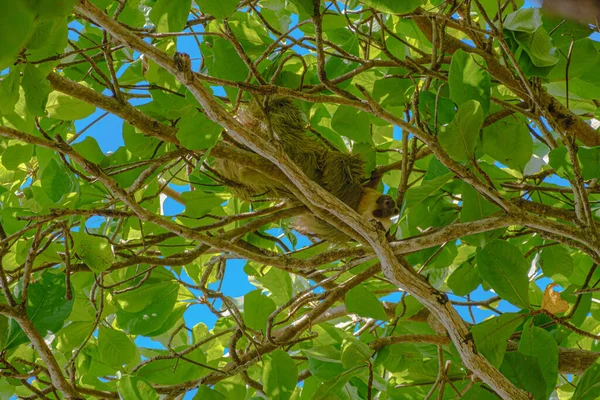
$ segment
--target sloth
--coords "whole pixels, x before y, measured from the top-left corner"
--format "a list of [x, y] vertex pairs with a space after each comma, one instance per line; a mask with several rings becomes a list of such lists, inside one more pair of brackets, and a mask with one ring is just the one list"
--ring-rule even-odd
[[[365, 175], [364, 162], [360, 155], [343, 153], [314, 135], [309, 135], [306, 129], [307, 123], [303, 113], [289, 98], [278, 96], [266, 96], [260, 99], [255, 99], [238, 111], [236, 118], [239, 122], [256, 134], [279, 144], [283, 150], [302, 170], [311, 179], [363, 216], [370, 220], [376, 219], [387, 232], [391, 226], [391, 217], [400, 213], [393, 198], [363, 185], [367, 180]], [[230, 189], [237, 197], [248, 200], [264, 195], [271, 199], [292, 199], [292, 195], [282, 184], [254, 170], [224, 159], [216, 159], [215, 169], [225, 180], [234, 183]], [[350, 238], [336, 228], [311, 214], [303, 214], [294, 219], [292, 226], [295, 230], [310, 237], [314, 237], [336, 243], [348, 242]], [[242, 147], [226, 135], [225, 139], [233, 145]]]

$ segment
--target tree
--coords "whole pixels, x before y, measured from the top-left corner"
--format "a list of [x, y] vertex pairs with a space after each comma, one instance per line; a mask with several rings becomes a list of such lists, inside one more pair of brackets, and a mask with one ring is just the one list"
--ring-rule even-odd
[[[0, 19], [0, 181], [1, 391], [4, 398], [240, 399], [258, 397], [277, 399], [536, 398], [585, 399], [600, 398], [598, 357], [600, 257], [600, 137], [597, 118], [600, 95], [598, 43], [590, 38], [594, 27], [560, 18], [517, 1], [368, 0], [335, 2], [303, 0], [68, 0], [49, 2], [29, 1], [4, 3]], [[272, 142], [259, 138], [233, 116], [252, 97], [274, 95], [294, 99], [307, 115], [307, 131], [341, 151], [361, 154], [371, 177], [383, 179], [380, 188], [395, 197], [402, 210], [388, 240], [380, 230], [311, 180]], [[302, 196], [303, 208], [259, 198], [249, 203], [233, 196], [228, 183], [211, 167], [216, 159], [226, 159], [276, 177]], [[339, 220], [359, 241], [339, 247], [301, 237], [289, 226], [291, 217], [310, 211], [327, 221]], [[253, 285], [238, 298], [222, 283], [228, 279]], [[192, 71], [174, 60], [176, 49], [191, 55]]]

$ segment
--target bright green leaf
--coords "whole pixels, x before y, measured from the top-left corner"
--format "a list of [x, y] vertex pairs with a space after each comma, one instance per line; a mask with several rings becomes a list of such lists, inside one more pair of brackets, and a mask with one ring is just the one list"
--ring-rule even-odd
[[533, 153], [533, 140], [525, 122], [521, 118], [511, 115], [483, 129], [482, 144], [482, 150], [502, 164], [514, 169], [522, 171], [530, 160]]
[[344, 106], [339, 106], [332, 118], [331, 125], [332, 129], [341, 135], [345, 136], [355, 141], [369, 143], [371, 140], [369, 130], [370, 124], [369, 119], [367, 114], [359, 110]]
[[17, 66], [18, 67], [11, 67], [10, 71], [8, 75], [3, 76], [2, 82], [0, 82], [0, 114], [9, 114], [13, 112], [20, 96], [19, 90], [21, 78], [20, 76], [21, 68]]
[[297, 383], [298, 369], [293, 359], [287, 353], [279, 349], [273, 352], [269, 355], [265, 359], [262, 371], [262, 380], [265, 392], [270, 399], [281, 400], [285, 400], [289, 399]]
[[194, 400], [226, 400], [226, 397], [217, 391], [212, 389], [207, 386], [203, 385], [199, 387], [197, 392], [193, 399]]
[[498, 240], [494, 240], [481, 249], [477, 253], [477, 261], [479, 274], [494, 290], [499, 296], [508, 301], [521, 308], [529, 308], [528, 274], [529, 265], [518, 248], [507, 242]]
[[546, 383], [546, 391], [545, 396], [549, 398], [555, 386], [558, 378], [558, 365], [559, 351], [558, 346], [553, 336], [547, 331], [525, 322], [519, 346], [519, 352], [528, 356], [533, 356], [539, 367]]
[[423, 180], [421, 185], [412, 187], [406, 192], [405, 201], [405, 208], [411, 208], [416, 206], [443, 187], [447, 182], [451, 180], [455, 173], [450, 172], [448, 173], [430, 180]]
[[460, 296], [464, 296], [470, 293], [478, 287], [482, 282], [477, 269], [467, 262], [465, 262], [458, 267], [448, 278], [447, 284], [455, 295]]
[[458, 110], [454, 120], [440, 131], [439, 136], [439, 142], [443, 149], [447, 152], [449, 156], [458, 161], [468, 161], [474, 156], [474, 152], [478, 142], [479, 135], [483, 122], [483, 113], [482, 108], [478, 102], [474, 100], [470, 100], [461, 105]]
[[101, 273], [110, 267], [115, 260], [115, 256], [113, 252], [112, 246], [107, 238], [89, 235], [81, 231], [80, 234], [76, 236], [76, 244], [75, 249], [77, 254], [86, 265], [93, 271], [97, 273]]
[[183, 117], [179, 122], [179, 129], [176, 136], [184, 147], [190, 150], [205, 150], [211, 148], [217, 141], [222, 130], [221, 126], [213, 122], [207, 118], [204, 113], [194, 110], [192, 110]]
[[343, 366], [347, 369], [363, 364], [370, 359], [373, 351], [368, 345], [356, 339], [352, 338], [347, 338], [342, 342], [341, 351], [341, 361]]
[[507, 15], [503, 23], [503, 28], [508, 30], [532, 33], [536, 31], [542, 24], [541, 12], [539, 8], [523, 8]]
[[482, 57], [459, 50], [453, 54], [448, 78], [450, 90], [450, 97], [459, 107], [464, 104], [473, 100], [478, 101], [481, 106], [484, 116], [488, 113], [490, 106], [490, 93], [491, 79], [490, 75], [485, 68], [486, 64]]
[[54, 157], [47, 166], [43, 170], [41, 176], [41, 187], [51, 200], [57, 203], [61, 202], [65, 195], [76, 190], [77, 181], [75, 181], [73, 176], [67, 168]]
[[[37, 281], [30, 284], [28, 292], [27, 303], [27, 314], [33, 324], [37, 330], [43, 337], [49, 331], [56, 334], [63, 326], [65, 321], [70, 314], [73, 306], [73, 300], [65, 300], [66, 287], [64, 274], [57, 274], [46, 270]], [[28, 341], [27, 337], [18, 325], [14, 319], [11, 322], [9, 334], [6, 344], [6, 348], [13, 348], [20, 344]]]
[[22, 82], [22, 86], [24, 90], [26, 105], [29, 112], [36, 116], [42, 117], [46, 114], [45, 109], [49, 94], [52, 91], [49, 82], [43, 72], [35, 66], [31, 64], [27, 64], [24, 68]]
[[150, 305], [137, 312], [128, 312], [121, 309], [117, 310], [117, 325], [126, 332], [133, 335], [139, 334], [142, 335], [147, 335], [161, 327], [169, 318], [177, 301], [179, 287], [176, 283], [172, 283], [163, 290], [154, 296]]
[[345, 300], [348, 313], [353, 313], [363, 317], [373, 318], [378, 320], [387, 321], [388, 319], [387, 315], [381, 303], [376, 296], [362, 285], [359, 285], [346, 293]]
[[96, 139], [88, 135], [83, 141], [72, 144], [73, 149], [90, 161], [97, 164], [101, 163], [105, 156], [100, 147]]
[[149, 15], [150, 19], [156, 26], [158, 33], [169, 32], [177, 32], [183, 29], [190, 11], [191, 4], [191, 0], [157, 0], [153, 6]]
[[15, 142], [9, 145], [1, 154], [1, 160], [2, 164], [6, 169], [10, 170], [14, 170], [18, 169], [19, 165], [23, 163], [29, 162], [33, 155], [33, 151], [34, 149], [32, 145]]
[[201, 12], [213, 16], [218, 19], [222, 19], [226, 18], [232, 14], [236, 9], [240, 1], [238, 0], [221, 0], [217, 1], [211, 0], [195, 0], [199, 7]]
[[159, 396], [151, 385], [144, 380], [136, 377], [129, 376], [125, 376], [117, 381], [117, 387], [119, 395], [122, 400], [158, 400]]
[[591, 365], [579, 379], [572, 398], [574, 400], [596, 400], [600, 395], [600, 360], [598, 360], [593, 364]]
[[22, 49], [27, 43], [33, 32], [35, 15], [26, 5], [23, 1], [2, 0], [0, 3], [1, 12], [0, 13], [0, 71], [12, 64]]
[[573, 260], [566, 248], [561, 245], [554, 245], [556, 246], [545, 247], [541, 252], [539, 262], [544, 273], [548, 278], [558, 274], [568, 277], [572, 274], [574, 266]]
[[584, 179], [587, 180], [598, 178], [600, 178], [600, 146], [594, 147], [590, 147], [580, 146], [578, 152], [578, 156], [581, 166], [582, 174]]
[[276, 305], [271, 299], [264, 295], [260, 291], [256, 290], [249, 293], [244, 296], [244, 322], [252, 329], [264, 331], [266, 328], [267, 321], [270, 314], [276, 309]]
[[405, 14], [409, 13], [413, 11], [418, 7], [426, 3], [421, 0], [405, 0], [401, 1], [395, 0], [359, 0], [368, 7], [370, 7], [382, 12], [386, 13]]
[[523, 321], [522, 317], [518, 314], [514, 313], [505, 313], [501, 315], [472, 326], [471, 330], [478, 352], [484, 355], [489, 360], [491, 364], [497, 367], [501, 365], [505, 355], [507, 346], [507, 341], [516, 329]]
[[181, 194], [184, 202], [186, 206], [185, 215], [192, 218], [200, 218], [229, 199], [230, 195], [223, 193], [211, 193], [200, 190], [196, 190], [194, 191], [186, 191]]
[[54, 91], [48, 96], [48, 100], [46, 104], [46, 109], [49, 117], [61, 120], [77, 120], [85, 118], [90, 115], [95, 111], [96, 107], [89, 103], [56, 91]]
[[532, 394], [534, 399], [546, 399], [548, 390], [552, 391], [554, 387], [548, 389], [539, 365], [535, 357], [524, 355], [518, 352], [509, 352], [506, 355], [499, 370], [512, 382], [518, 387]]
[[100, 326], [98, 336], [98, 347], [102, 361], [109, 365], [117, 367], [126, 364], [132, 360], [136, 353], [136, 347], [132, 340], [123, 332], [102, 326]]

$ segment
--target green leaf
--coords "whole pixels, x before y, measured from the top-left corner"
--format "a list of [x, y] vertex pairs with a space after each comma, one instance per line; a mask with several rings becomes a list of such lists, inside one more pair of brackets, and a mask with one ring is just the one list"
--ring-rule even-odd
[[67, 120], [67, 121], [83, 119], [92, 114], [96, 108], [94, 105], [59, 92], [53, 91], [55, 92], [50, 93], [46, 105], [46, 110], [49, 117], [61, 120]]
[[212, 16], [218, 19], [222, 19], [226, 18], [232, 14], [236, 9], [239, 3], [239, 0], [221, 0], [217, 1], [211, 0], [195, 0], [199, 7], [201, 12]]
[[263, 331], [265, 330], [269, 315], [277, 308], [273, 300], [264, 295], [260, 291], [256, 290], [250, 292], [244, 296], [244, 321], [246, 325], [252, 329]]
[[28, 8], [24, 2], [21, 1], [1, 0], [0, 25], [0, 71], [11, 65], [28, 41], [33, 33], [35, 14]]
[[211, 193], [200, 190], [193, 191], [188, 191], [180, 193], [186, 206], [185, 215], [192, 218], [198, 218], [202, 217], [207, 213], [218, 207], [230, 198], [230, 195], [226, 193]]
[[561, 245], [554, 245], [543, 249], [540, 255], [539, 263], [545, 276], [552, 277], [555, 275], [560, 274], [565, 277], [570, 277], [573, 272], [574, 266], [573, 260], [566, 248]]
[[[27, 304], [27, 314], [38, 332], [44, 337], [48, 331], [55, 333], [59, 331], [63, 326], [65, 321], [72, 311], [73, 305], [73, 300], [65, 300], [66, 287], [64, 274], [57, 274], [46, 270], [37, 281], [30, 284], [28, 291]], [[9, 336], [6, 343], [6, 348], [13, 348], [20, 344], [28, 341], [27, 337], [14, 320], [11, 320]]]
[[269, 399], [281, 400], [282, 399], [286, 400], [289, 399], [296, 386], [298, 379], [298, 369], [293, 359], [283, 350], [277, 349], [265, 358], [262, 371], [262, 380], [265, 392]]
[[112, 264], [115, 259], [112, 247], [107, 238], [89, 235], [84, 232], [80, 232], [75, 238], [75, 251], [81, 259], [93, 272], [100, 273], [108, 269]]
[[76, 181], [73, 180], [73, 174], [61, 163], [54, 157], [47, 166], [43, 170], [41, 177], [41, 187], [51, 200], [58, 204], [62, 200], [64, 195], [68, 194], [76, 189]]
[[177, 138], [181, 143], [181, 145], [190, 150], [205, 150], [211, 148], [218, 140], [222, 130], [221, 126], [206, 118], [205, 114], [193, 109], [183, 117], [181, 119], [178, 124], [179, 129], [177, 133]]
[[45, 0], [25, 0], [24, 2], [28, 4], [29, 8], [39, 17], [47, 18], [52, 17], [62, 17], [68, 15], [72, 12], [74, 6], [77, 2], [77, 0], [60, 0], [49, 2]]
[[345, 301], [348, 313], [353, 313], [363, 317], [373, 318], [378, 320], [387, 321], [388, 317], [381, 303], [375, 295], [362, 285], [359, 285], [346, 293], [345, 297]]
[[132, 340], [123, 332], [113, 329], [100, 326], [98, 336], [98, 346], [101, 359], [106, 364], [117, 367], [124, 365], [131, 361], [134, 357], [136, 353], [136, 347]]
[[[462, 223], [480, 220], [497, 212], [501, 209], [487, 200], [482, 196], [466, 182], [463, 182], [461, 194], [463, 205], [460, 212], [460, 219]], [[470, 244], [483, 247], [483, 246], [497, 235], [486, 232], [480, 234], [470, 235], [462, 238], [462, 240]]]
[[331, 124], [331, 128], [341, 135], [348, 137], [348, 138], [359, 142], [370, 143], [372, 140], [370, 136], [370, 124], [368, 115], [360, 110], [345, 106], [339, 106], [332, 118]]
[[303, 12], [309, 16], [313, 16], [314, 14], [314, 4], [313, 0], [290, 0], [296, 7], [301, 15]]
[[[142, 378], [152, 383], [162, 385], [173, 385], [191, 380], [203, 375], [207, 371], [204, 367], [196, 364], [206, 364], [206, 357], [201, 349], [196, 349], [190, 353], [186, 354], [186, 358], [193, 361], [194, 363], [189, 362], [175, 358], [158, 360], [143, 366], [137, 372], [137, 376]], [[173, 349], [176, 351], [183, 351], [187, 346]], [[166, 355], [170, 354], [166, 351], [159, 351], [158, 354]]]
[[378, 352], [381, 353], [383, 361], [383, 366], [389, 371], [397, 373], [405, 371], [423, 364], [423, 356], [416, 347], [415, 345], [406, 343], [401, 343], [388, 346]]
[[36, 28], [27, 47], [29, 61], [37, 61], [63, 53], [68, 44], [68, 25], [66, 16], [42, 20], [37, 20]]
[[434, 124], [436, 115], [436, 101], [437, 103], [437, 122], [438, 126], [448, 124], [453, 120], [455, 113], [455, 106], [453, 102], [444, 97], [439, 97], [435, 94], [428, 91], [421, 91], [419, 94], [419, 102], [418, 106], [421, 120], [432, 125]]
[[522, 315], [515, 313], [505, 313], [499, 316], [489, 319], [474, 326], [471, 329], [477, 350], [487, 358], [491, 364], [498, 368], [501, 365], [505, 355], [507, 346], [507, 341], [516, 329], [523, 321]]
[[423, 310], [423, 305], [413, 296], [407, 295], [409, 296], [404, 296], [403, 301], [398, 302], [395, 312], [396, 316], [399, 316], [401, 320], [405, 320], [418, 313], [422, 308]]
[[459, 106], [473, 100], [478, 101], [482, 108], [483, 115], [487, 115], [490, 107], [490, 95], [491, 79], [490, 75], [485, 68], [486, 64], [482, 57], [459, 50], [453, 54], [450, 67], [448, 79], [450, 91], [450, 98]]
[[52, 90], [49, 82], [44, 74], [35, 66], [31, 64], [27, 64], [24, 69], [22, 81], [22, 85], [25, 96], [26, 105], [29, 112], [35, 116], [43, 117], [46, 113], [45, 108], [48, 98], [48, 96]]
[[199, 387], [197, 392], [193, 399], [194, 400], [226, 400], [226, 397], [217, 391], [210, 388], [206, 386], [203, 385]]
[[122, 134], [125, 145], [131, 154], [146, 159], [150, 158], [158, 151], [161, 141], [153, 137], [145, 135], [145, 134], [128, 123], [124, 121], [123, 123]]
[[455, 173], [450, 172], [430, 180], [423, 180], [421, 185], [411, 187], [407, 192], [405, 198], [405, 208], [412, 208], [422, 203], [427, 198], [432, 195], [444, 186], [447, 182], [451, 180]]
[[119, 395], [122, 400], [158, 400], [159, 396], [151, 385], [147, 382], [145, 380], [127, 375], [121, 378], [117, 382], [117, 388]]
[[[548, 398], [546, 394], [548, 390], [545, 383], [544, 377], [535, 357], [524, 355], [518, 352], [508, 352], [499, 370], [512, 382], [518, 387], [531, 393], [534, 399], [544, 399]], [[552, 392], [554, 386], [549, 390]]]
[[348, 369], [356, 366], [365, 364], [365, 362], [369, 360], [373, 351], [367, 344], [360, 341], [356, 339], [350, 337], [343, 340], [341, 347], [341, 361], [344, 368]]
[[498, 399], [497, 395], [492, 393], [486, 389], [482, 388], [480, 384], [476, 384], [460, 398], [463, 400], [496, 400]]
[[556, 385], [558, 374], [558, 355], [559, 353], [558, 346], [553, 336], [547, 331], [541, 328], [534, 326], [526, 322], [524, 326], [518, 351], [525, 355], [534, 357], [540, 369], [546, 383], [546, 389], [545, 398], [549, 398]]
[[561, 146], [554, 149], [548, 154], [550, 166], [555, 170], [556, 174], [560, 176], [569, 179], [574, 178], [572, 165], [570, 159], [567, 148], [565, 146]]
[[596, 400], [600, 395], [600, 360], [598, 360], [593, 364], [591, 365], [579, 379], [571, 400]]
[[136, 312], [128, 312], [119, 308], [117, 312], [117, 325], [126, 332], [133, 335], [146, 335], [156, 330], [164, 324], [170, 316], [177, 301], [177, 297], [179, 289], [179, 284], [172, 283], [152, 298], [151, 304], [140, 311]]
[[526, 260], [518, 249], [513, 245], [507, 242], [495, 239], [477, 252], [477, 261], [479, 274], [494, 290], [499, 296], [517, 306], [521, 308], [529, 308], [528, 274], [529, 266]]
[[120, 309], [129, 313], [136, 313], [141, 311], [150, 306], [154, 301], [158, 297], [163, 293], [174, 290], [174, 287], [172, 282], [168, 280], [152, 281], [148, 280], [141, 287], [114, 295], [113, 298]]
[[581, 166], [583, 178], [586, 180], [588, 180], [600, 177], [600, 146], [594, 147], [588, 147], [580, 146], [578, 152], [578, 156]]
[[542, 8], [543, 24], [548, 32], [553, 32], [551, 36], [554, 44], [561, 47], [566, 44], [570, 44], [573, 37], [576, 40], [589, 37], [593, 32], [592, 26], [588, 24], [569, 19], [565, 19], [559, 14], [552, 13], [551, 11]]
[[285, 303], [291, 299], [293, 294], [292, 281], [289, 273], [281, 269], [272, 267], [264, 276], [256, 276], [256, 278], [271, 294], [276, 304], [281, 305]]
[[396, 0], [361, 0], [359, 1], [367, 6], [386, 13], [404, 14], [409, 13], [413, 11], [417, 8], [425, 3], [425, 1], [419, 0], [404, 0], [400, 1]]
[[60, 330], [57, 334], [56, 348], [61, 352], [65, 353], [70, 352], [82, 344], [91, 331], [95, 330], [95, 327], [92, 321], [73, 321], [73, 314], [77, 309], [77, 301], [75, 303], [73, 312], [70, 316], [71, 323]]
[[[319, 346], [303, 350], [303, 352], [308, 358], [310, 372], [317, 377], [324, 380], [329, 379], [338, 375], [344, 371], [343, 367], [340, 360], [341, 354], [339, 350], [332, 345], [325, 346]], [[334, 337], [331, 339], [337, 344], [342, 339], [338, 337]]]
[[454, 120], [440, 131], [439, 136], [439, 142], [442, 148], [447, 152], [449, 156], [458, 161], [468, 161], [474, 156], [474, 152], [478, 142], [479, 135], [483, 122], [483, 113], [482, 108], [478, 102], [474, 100], [470, 100], [461, 105], [458, 110]]
[[529, 56], [533, 64], [537, 67], [551, 67], [558, 63], [559, 58], [557, 54], [556, 49], [553, 45], [550, 37], [544, 28], [540, 27], [534, 33], [518, 32], [513, 32], [514, 38], [521, 47]]
[[74, 150], [93, 163], [100, 164], [105, 157], [96, 139], [90, 136], [89, 136], [80, 142], [72, 144]]
[[13, 142], [5, 149], [4, 149], [1, 155], [1, 161], [3, 166], [8, 170], [17, 170], [20, 164], [24, 163], [29, 162], [33, 155], [33, 151], [34, 149], [33, 145], [26, 144], [18, 142]]
[[464, 296], [470, 293], [478, 287], [482, 282], [482, 281], [476, 268], [466, 261], [458, 267], [448, 278], [447, 284], [454, 294], [458, 296]]
[[13, 112], [20, 96], [19, 90], [21, 78], [20, 76], [21, 72], [20, 66], [12, 66], [8, 75], [3, 76], [2, 82], [0, 82], [0, 114], [9, 114]]
[[[573, 45], [568, 72], [569, 79], [577, 78], [589, 72], [595, 71], [595, 67], [599, 57], [599, 53], [591, 39], [587, 38], [574, 41]], [[566, 80], [566, 68], [567, 60], [566, 55], [568, 55], [571, 47], [570, 40], [558, 48], [562, 54], [558, 58], [558, 62], [547, 76], [547, 80], [554, 81]], [[555, 33], [552, 37], [556, 37]]]
[[[191, 4], [191, 0], [157, 0], [151, 10], [149, 15], [150, 19], [156, 26], [157, 32], [161, 33], [168, 32], [177, 32], [182, 30], [186, 24], [187, 18], [190, 12]], [[219, 0], [219, 4], [224, 1]]]
[[531, 158], [533, 153], [533, 140], [525, 122], [519, 117], [511, 115], [483, 129], [482, 144], [482, 150], [502, 164], [522, 172]]
[[321, 384], [317, 389], [314, 394], [312, 398], [314, 400], [323, 400], [336, 399], [343, 398], [340, 393], [342, 389], [350, 380], [361, 372], [361, 368], [356, 368], [343, 372], [335, 377], [329, 379]]
[[212, 52], [212, 60], [210, 57], [206, 62], [210, 72], [216, 76], [224, 79], [244, 81], [248, 73], [248, 68], [229, 41], [221, 38], [215, 38], [213, 43]]
[[542, 24], [541, 10], [538, 8], [523, 8], [507, 15], [503, 24], [503, 28], [508, 30], [532, 33], [536, 31]]

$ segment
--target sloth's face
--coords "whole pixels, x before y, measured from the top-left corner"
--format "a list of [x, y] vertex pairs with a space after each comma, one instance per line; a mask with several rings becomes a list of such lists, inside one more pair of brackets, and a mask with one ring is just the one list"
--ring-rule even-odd
[[391, 196], [387, 195], [382, 195], [376, 200], [377, 208], [373, 212], [373, 216], [377, 218], [386, 218], [394, 216], [399, 214], [399, 209], [396, 205], [395, 200]]

